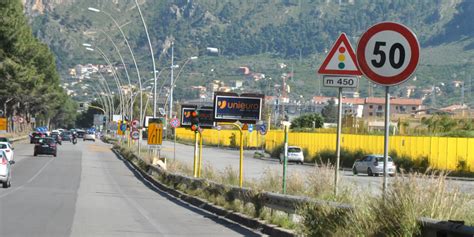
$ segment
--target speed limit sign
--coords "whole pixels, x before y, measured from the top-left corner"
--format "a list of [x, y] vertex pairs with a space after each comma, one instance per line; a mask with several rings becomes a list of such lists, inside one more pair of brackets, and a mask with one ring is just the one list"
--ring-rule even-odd
[[420, 53], [420, 46], [415, 34], [408, 28], [402, 24], [391, 22], [383, 22], [374, 25], [367, 30], [362, 36], [359, 41], [357, 49], [357, 59], [361, 72], [375, 83], [382, 85], [388, 86], [400, 84], [410, 77], [418, 65]]

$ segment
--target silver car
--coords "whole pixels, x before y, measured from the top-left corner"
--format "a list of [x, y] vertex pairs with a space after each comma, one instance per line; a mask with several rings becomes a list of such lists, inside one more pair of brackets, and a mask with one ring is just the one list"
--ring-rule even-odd
[[[304, 160], [304, 156], [303, 151], [300, 147], [294, 146], [288, 146], [288, 162], [294, 162], [298, 163], [303, 164]], [[282, 151], [282, 153], [280, 155], [280, 163], [283, 163], [284, 157], [284, 151]]]
[[10, 163], [8, 160], [4, 151], [0, 151], [0, 183], [2, 183], [3, 188], [7, 188], [11, 186], [11, 168]]
[[[383, 174], [384, 159], [383, 155], [369, 155], [364, 157], [360, 160], [357, 160], [354, 164], [352, 168], [353, 174], [356, 175], [360, 173], [365, 173], [369, 176], [379, 176], [379, 174]], [[394, 176], [396, 172], [396, 167], [391, 157], [388, 157], [387, 172], [390, 176]]]
[[85, 133], [83, 139], [83, 141], [90, 140], [95, 142], [95, 138], [96, 138], [94, 133]]

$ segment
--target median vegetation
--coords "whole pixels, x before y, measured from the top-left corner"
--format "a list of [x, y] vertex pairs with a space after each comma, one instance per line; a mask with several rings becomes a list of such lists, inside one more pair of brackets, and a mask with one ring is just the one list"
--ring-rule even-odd
[[[287, 194], [291, 195], [308, 197], [314, 200], [329, 201], [347, 204], [353, 208], [343, 209], [319, 203], [306, 204], [299, 206], [296, 213], [299, 218], [263, 206], [260, 193], [265, 192], [280, 193], [282, 184], [281, 170], [266, 169], [262, 178], [253, 180], [244, 180], [244, 186], [251, 189], [253, 199], [244, 203], [233, 195], [232, 188], [238, 184], [238, 172], [230, 166], [223, 170], [215, 170], [210, 164], [204, 165], [202, 172], [203, 183], [199, 188], [185, 182], [177, 182], [165, 175], [155, 176], [154, 178], [165, 184], [188, 194], [193, 195], [230, 210], [261, 219], [288, 229], [293, 229], [296, 233], [308, 236], [410, 236], [420, 234], [421, 229], [419, 218], [424, 217], [443, 220], [463, 220], [469, 225], [474, 225], [474, 196], [464, 193], [456, 186], [446, 181], [447, 173], [441, 172], [416, 172], [391, 178], [386, 194], [382, 197], [379, 187], [362, 187], [341, 177], [338, 196], [333, 194], [334, 168], [330, 163], [323, 163], [306, 172], [288, 173]], [[181, 174], [185, 176], [192, 176], [192, 166], [175, 160], [168, 159], [166, 174]], [[136, 153], [128, 148], [118, 145], [114, 145], [125, 157], [132, 161], [146, 173], [151, 162], [150, 158], [132, 159]], [[220, 189], [215, 187], [214, 183], [224, 184], [226, 188]]]

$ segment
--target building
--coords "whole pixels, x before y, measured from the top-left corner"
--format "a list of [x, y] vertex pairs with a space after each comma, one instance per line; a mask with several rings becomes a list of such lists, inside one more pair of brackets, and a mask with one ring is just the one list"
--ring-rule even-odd
[[[422, 109], [422, 99], [392, 98], [390, 100], [390, 115], [399, 114], [415, 114], [417, 111]], [[383, 117], [385, 112], [385, 98], [370, 97], [365, 99], [363, 111], [363, 118], [372, 118]]]

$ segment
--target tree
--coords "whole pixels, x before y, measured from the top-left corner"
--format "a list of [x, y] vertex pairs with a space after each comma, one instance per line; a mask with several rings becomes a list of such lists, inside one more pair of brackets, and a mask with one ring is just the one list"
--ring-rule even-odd
[[326, 122], [333, 123], [335, 123], [337, 119], [337, 108], [336, 108], [334, 99], [330, 99], [332, 100], [329, 100], [327, 105], [322, 108], [321, 114]]
[[321, 128], [323, 125], [323, 118], [318, 114], [314, 113], [312, 114], [308, 114], [302, 115], [293, 120], [292, 123], [291, 128], [313, 128], [313, 122], [315, 128]]

